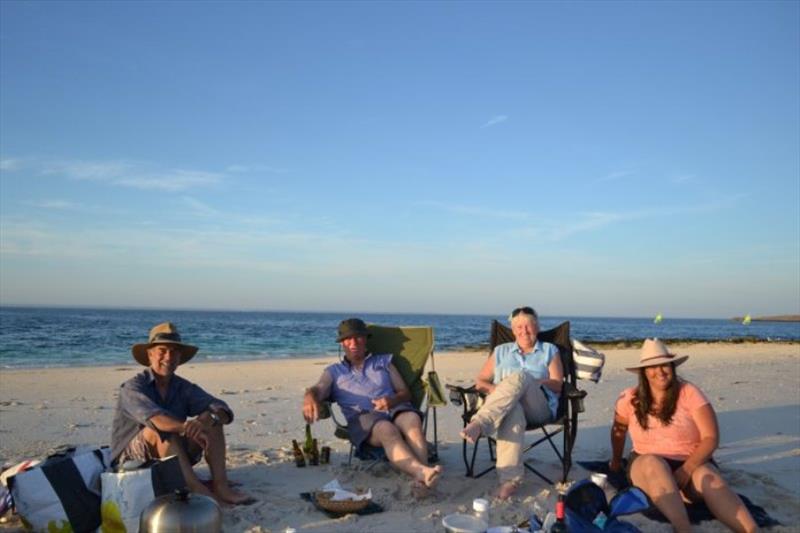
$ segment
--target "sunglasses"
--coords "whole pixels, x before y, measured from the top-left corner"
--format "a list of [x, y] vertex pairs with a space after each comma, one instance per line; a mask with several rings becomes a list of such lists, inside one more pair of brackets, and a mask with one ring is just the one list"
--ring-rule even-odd
[[534, 309], [528, 306], [516, 308], [511, 312], [510, 318], [514, 318], [521, 314], [529, 315], [537, 318], [538, 316]]

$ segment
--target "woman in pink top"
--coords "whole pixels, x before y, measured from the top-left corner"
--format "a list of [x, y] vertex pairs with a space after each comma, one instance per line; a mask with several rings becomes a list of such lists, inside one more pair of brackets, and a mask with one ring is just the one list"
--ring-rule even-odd
[[733, 531], [751, 532], [757, 530], [757, 526], [742, 501], [728, 486], [717, 469], [711, 454], [719, 445], [719, 432], [715, 413], [707, 398], [696, 386], [680, 379], [674, 369], [689, 358], [670, 353], [665, 345], [657, 339], [647, 339], [642, 348], [639, 365], [626, 369], [639, 374], [639, 384], [622, 392], [617, 402], [611, 434], [612, 454], [610, 469], [614, 473], [621, 469], [626, 436], [629, 431], [633, 445], [628, 464], [628, 476], [633, 484], [643, 490], [677, 531], [691, 531], [691, 526], [683, 501], [704, 501], [712, 513]]

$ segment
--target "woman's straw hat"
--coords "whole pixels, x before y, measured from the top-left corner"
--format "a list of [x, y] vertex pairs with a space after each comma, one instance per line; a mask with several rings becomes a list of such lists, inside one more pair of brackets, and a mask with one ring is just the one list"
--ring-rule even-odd
[[641, 351], [639, 364], [625, 369], [632, 372], [637, 372], [642, 368], [672, 363], [676, 366], [680, 365], [688, 359], [689, 355], [678, 356], [677, 354], [671, 353], [663, 342], [656, 338], [645, 340]]
[[150, 366], [147, 350], [153, 346], [159, 344], [173, 344], [181, 347], [181, 359], [179, 364], [184, 364], [194, 356], [199, 349], [198, 347], [182, 343], [180, 334], [175, 326], [170, 322], [164, 322], [153, 327], [149, 332], [148, 343], [135, 344], [132, 348], [132, 353], [135, 360], [145, 366]]

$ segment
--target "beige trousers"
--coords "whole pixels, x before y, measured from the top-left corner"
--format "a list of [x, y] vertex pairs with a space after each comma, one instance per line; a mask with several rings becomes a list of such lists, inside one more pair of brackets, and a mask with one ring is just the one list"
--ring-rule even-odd
[[553, 418], [548, 405], [547, 397], [542, 389], [541, 382], [523, 371], [504, 378], [487, 397], [484, 404], [474, 416], [472, 420], [480, 424], [483, 435], [496, 435], [497, 447], [497, 469], [500, 482], [514, 481], [520, 482], [524, 473], [522, 454], [525, 429], [528, 424], [541, 424], [549, 421]]

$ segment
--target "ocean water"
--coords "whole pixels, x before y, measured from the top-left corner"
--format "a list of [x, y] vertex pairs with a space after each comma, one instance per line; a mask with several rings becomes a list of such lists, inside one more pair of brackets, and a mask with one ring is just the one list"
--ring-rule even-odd
[[[271, 359], [338, 354], [338, 346], [335, 342], [336, 327], [341, 320], [353, 315], [345, 313], [199, 311], [38, 308], [0, 307], [0, 368], [47, 367], [86, 365], [119, 365], [132, 363], [130, 348], [133, 343], [146, 342], [148, 330], [157, 323], [169, 320], [177, 325], [185, 341], [201, 348], [194, 361]], [[747, 326], [730, 320], [665, 318], [661, 324], [653, 324], [652, 318], [544, 317], [539, 318], [543, 330], [570, 319], [573, 337], [586, 342], [640, 340], [651, 336], [666, 339], [719, 340], [750, 338], [762, 340], [800, 340], [800, 323], [754, 322]], [[358, 315], [368, 322], [390, 325], [429, 325], [434, 327], [437, 351], [488, 346], [489, 325], [492, 319], [507, 321], [503, 316], [475, 315], [376, 314], [365, 313]]]

